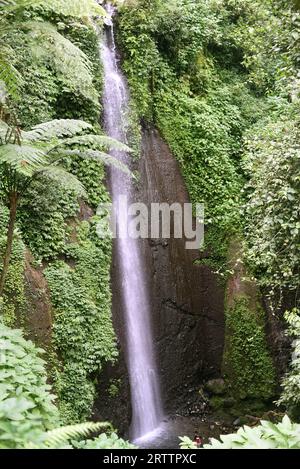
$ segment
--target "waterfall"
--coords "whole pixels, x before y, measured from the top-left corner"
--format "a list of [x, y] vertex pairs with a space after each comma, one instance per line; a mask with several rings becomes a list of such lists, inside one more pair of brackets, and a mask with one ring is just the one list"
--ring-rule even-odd
[[[133, 439], [139, 438], [157, 429], [163, 417], [159, 386], [158, 374], [155, 361], [148, 294], [139, 240], [126, 237], [117, 237], [115, 247], [119, 265], [119, 283], [122, 290], [122, 298], [127, 340], [127, 364], [129, 373], [131, 392], [132, 412], [131, 435]], [[103, 101], [105, 130], [109, 136], [126, 143], [126, 112], [128, 108], [129, 99], [127, 85], [118, 65], [114, 36], [113, 21], [108, 20], [104, 37], [101, 43], [101, 58], [104, 70], [104, 92]], [[112, 198], [115, 203], [120, 196], [126, 196], [129, 203], [134, 202], [133, 180], [113, 167], [110, 174]], [[110, 153], [130, 167], [130, 156], [124, 152], [114, 151]], [[125, 222], [126, 213], [116, 212], [117, 226], [121, 226]], [[114, 12], [114, 8], [109, 4], [105, 7], [112, 18]]]

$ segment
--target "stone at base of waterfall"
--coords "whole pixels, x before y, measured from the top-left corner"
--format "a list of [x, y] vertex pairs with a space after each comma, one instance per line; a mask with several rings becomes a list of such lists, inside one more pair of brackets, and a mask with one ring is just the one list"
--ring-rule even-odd
[[226, 386], [224, 381], [222, 378], [218, 378], [216, 379], [212, 379], [208, 381], [205, 385], [205, 389], [210, 393], [214, 395], [224, 395], [226, 392]]
[[135, 466], [136, 462], [137, 462], [138, 456], [131, 456], [127, 455], [117, 456], [112, 453], [104, 457], [103, 460], [104, 465], [105, 464], [126, 464], [132, 467]]

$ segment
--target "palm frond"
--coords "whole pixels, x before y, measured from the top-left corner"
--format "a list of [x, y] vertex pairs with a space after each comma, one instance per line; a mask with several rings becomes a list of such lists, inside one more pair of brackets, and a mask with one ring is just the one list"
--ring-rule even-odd
[[115, 167], [115, 168], [132, 177], [133, 175], [129, 168], [123, 163], [116, 158], [104, 152], [97, 150], [91, 150], [88, 149], [84, 150], [67, 150], [63, 152], [67, 156], [79, 156], [84, 159], [90, 159], [98, 161], [108, 166]]
[[68, 145], [72, 145], [87, 146], [93, 149], [98, 149], [117, 150], [122, 151], [128, 153], [132, 151], [127, 145], [120, 142], [114, 139], [104, 135], [85, 135], [83, 136], [79, 136], [63, 140], [61, 144]]
[[58, 166], [48, 165], [39, 168], [34, 174], [35, 178], [40, 176], [45, 177], [57, 182], [65, 188], [74, 191], [78, 197], [86, 197], [86, 192], [84, 187], [77, 177], [71, 173], [67, 171], [62, 167]]
[[67, 444], [69, 440], [87, 437], [92, 433], [100, 432], [103, 429], [108, 429], [112, 430], [112, 427], [110, 423], [106, 422], [100, 423], [87, 422], [85, 423], [77, 424], [63, 427], [52, 430], [47, 432], [46, 437], [45, 444], [49, 447], [54, 449], [62, 446]]
[[14, 144], [6, 144], [0, 146], [0, 165], [2, 164], [7, 165], [20, 174], [27, 176], [31, 176], [35, 170], [39, 169], [39, 168], [47, 163], [46, 154], [41, 150], [30, 146]]
[[57, 119], [48, 122], [36, 125], [31, 131], [26, 132], [22, 132], [22, 137], [24, 141], [32, 142], [39, 141], [48, 141], [56, 137], [60, 137], [73, 136], [87, 129], [92, 130], [92, 125], [81, 120], [65, 119]]

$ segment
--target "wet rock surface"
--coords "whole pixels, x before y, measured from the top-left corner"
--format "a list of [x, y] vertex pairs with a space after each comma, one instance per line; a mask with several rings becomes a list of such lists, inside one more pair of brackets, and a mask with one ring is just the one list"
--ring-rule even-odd
[[139, 445], [140, 448], [155, 449], [179, 449], [180, 440], [179, 437], [187, 436], [193, 441], [195, 433], [196, 433], [202, 437], [203, 444], [207, 444], [210, 442], [210, 438], [219, 438], [220, 434], [226, 434], [233, 431], [233, 427], [226, 423], [220, 421], [212, 415], [206, 419], [199, 417], [194, 417], [190, 418], [179, 415], [177, 415], [172, 418], [163, 422], [162, 427], [153, 438], [149, 438], [149, 440], [141, 441]]
[[[175, 415], [177, 411], [183, 416], [199, 416], [206, 412], [207, 404], [199, 394], [201, 383], [210, 378], [219, 377], [224, 343], [224, 290], [219, 284], [216, 277], [207, 266], [196, 265], [195, 261], [200, 258], [199, 250], [185, 250], [186, 239], [167, 239], [159, 238], [140, 240], [145, 262], [145, 270], [152, 316], [152, 325], [164, 408], [166, 415]], [[178, 164], [157, 131], [150, 128], [144, 128], [143, 135], [142, 158], [135, 164], [142, 177], [136, 187], [136, 201], [145, 203], [149, 207], [151, 203], [189, 203], [189, 198]], [[95, 406], [95, 415], [99, 418], [108, 417], [120, 431], [129, 427], [130, 419], [130, 393], [125, 363], [126, 351], [126, 340], [121, 291], [122, 287], [117, 279], [118, 259], [114, 256], [112, 272], [113, 312], [114, 323], [120, 347], [120, 363], [116, 368], [109, 368], [100, 377], [102, 382], [109, 382], [114, 379], [121, 379], [124, 384], [117, 399], [102, 398], [108, 394], [100, 384], [99, 397]]]
[[[200, 256], [199, 251], [185, 249], [186, 238], [176, 239], [169, 239], [143, 240], [143, 248], [149, 287], [149, 292], [153, 317], [153, 325], [163, 398], [166, 412], [171, 413], [187, 404], [191, 395], [190, 389], [197, 388], [206, 377], [219, 377], [222, 358], [224, 339], [224, 291], [219, 285], [216, 277], [207, 266], [195, 265]], [[143, 149], [139, 167], [141, 178], [137, 191], [137, 200], [142, 201], [149, 207], [151, 203], [189, 203], [189, 196], [177, 162], [156, 130], [146, 127], [143, 132]]]

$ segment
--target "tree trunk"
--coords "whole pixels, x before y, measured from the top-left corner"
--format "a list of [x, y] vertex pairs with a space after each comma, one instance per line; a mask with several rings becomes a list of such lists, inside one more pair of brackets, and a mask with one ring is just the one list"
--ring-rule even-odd
[[5, 252], [3, 259], [3, 266], [1, 275], [0, 280], [0, 297], [2, 297], [5, 284], [6, 276], [8, 271], [12, 248], [14, 229], [16, 219], [16, 215], [18, 200], [18, 194], [14, 191], [10, 196], [10, 207], [9, 222], [7, 234], [7, 240]]

